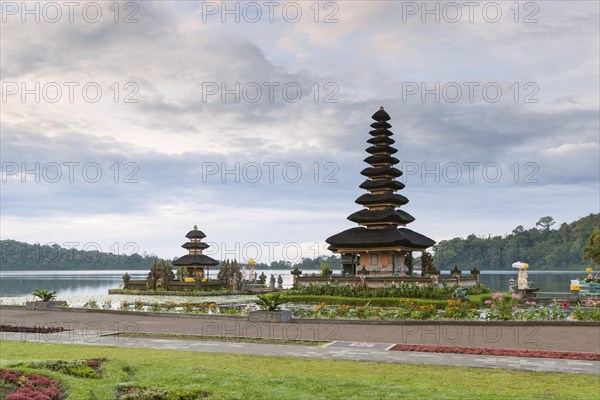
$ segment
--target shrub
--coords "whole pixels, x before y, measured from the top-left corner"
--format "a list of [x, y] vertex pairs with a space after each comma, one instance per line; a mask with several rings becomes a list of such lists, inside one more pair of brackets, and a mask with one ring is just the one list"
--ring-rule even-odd
[[[320, 303], [353, 305], [368, 305], [383, 307], [402, 307], [407, 299], [397, 298], [357, 298], [336, 296], [302, 295], [286, 294], [284, 296], [287, 301], [291, 303], [320, 304]], [[432, 305], [435, 307], [442, 307], [446, 305], [446, 301], [442, 300], [416, 299], [411, 299], [416, 305]]]
[[57, 292], [55, 291], [42, 290], [38, 289], [34, 289], [33, 293], [32, 294], [34, 297], [39, 298], [42, 302], [46, 302], [51, 301], [56, 299], [56, 296]]
[[58, 360], [52, 360], [40, 362], [34, 362], [23, 364], [22, 365], [29, 368], [38, 369], [45, 369], [61, 373], [79, 378], [89, 378], [96, 379], [100, 378], [101, 372], [101, 364], [107, 360], [103, 359], [89, 359], [87, 360], [76, 360], [72, 361]]
[[100, 308], [96, 300], [92, 299], [91, 299], [84, 303], [82, 307], [85, 308], [97, 309]]
[[[453, 293], [458, 286], [445, 286], [439, 287], [421, 286], [414, 284], [393, 284], [388, 287], [374, 288], [370, 288], [363, 286], [357, 280], [357, 284], [353, 285], [312, 284], [308, 286], [301, 286], [291, 290], [291, 293], [301, 295], [320, 295], [359, 298], [410, 298], [433, 299], [450, 299]], [[467, 286], [467, 295], [477, 295], [489, 293], [489, 289], [483, 285]]]
[[281, 305], [287, 301], [281, 293], [274, 293], [272, 294], [262, 295], [258, 295], [259, 300], [256, 303], [262, 310], [267, 311], [279, 311]]
[[207, 397], [210, 394], [206, 392], [197, 391], [186, 389], [171, 389], [169, 390], [161, 388], [128, 387], [127, 387], [123, 387], [119, 389], [117, 397], [118, 400], [195, 400], [199, 398]]

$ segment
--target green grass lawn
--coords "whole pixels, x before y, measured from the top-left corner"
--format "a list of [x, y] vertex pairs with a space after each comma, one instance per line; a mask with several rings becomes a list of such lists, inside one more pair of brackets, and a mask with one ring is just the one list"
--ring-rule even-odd
[[208, 399], [449, 399], [599, 399], [600, 381], [598, 376], [466, 368], [292, 358], [124, 348], [1, 341], [0, 346], [0, 365], [3, 369], [22, 361], [71, 360], [94, 358], [106, 358], [101, 379], [78, 378], [51, 371], [30, 369], [21, 367], [13, 368], [30, 373], [41, 373], [61, 381], [68, 391], [70, 400], [95, 399], [114, 399], [118, 387], [133, 384], [146, 387], [187, 388], [211, 393]]

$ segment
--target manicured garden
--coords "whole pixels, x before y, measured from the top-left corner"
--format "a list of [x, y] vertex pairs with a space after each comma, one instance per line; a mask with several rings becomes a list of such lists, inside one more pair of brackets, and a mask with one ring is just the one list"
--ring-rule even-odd
[[[499, 370], [485, 370], [470, 368], [379, 363], [189, 352], [3, 341], [1, 345], [2, 390], [6, 397], [18, 386], [34, 386], [56, 388], [57, 384], [65, 400], [103, 399], [137, 400], [184, 399], [391, 399], [444, 399], [448, 398], [473, 399], [597, 399], [598, 376]], [[92, 376], [88, 368], [95, 371]], [[37, 397], [23, 397], [30, 400]], [[45, 397], [53, 400], [59, 397]]]
[[[565, 302], [540, 305], [533, 299], [529, 300], [517, 293], [490, 293], [489, 289], [482, 285], [464, 287], [450, 286], [433, 287], [402, 283], [380, 288], [369, 288], [364, 285], [338, 285], [334, 284], [317, 284], [250, 297], [237, 302], [222, 303], [214, 301], [192, 301], [188, 299], [181, 301], [170, 300], [124, 299], [117, 303], [107, 299], [101, 304], [92, 298], [82, 304], [82, 308], [111, 310], [220, 315], [233, 316], [248, 316], [250, 312], [259, 308], [275, 312], [280, 308], [291, 310], [295, 318], [327, 318], [350, 319], [391, 320], [448, 320], [511, 321], [600, 321], [600, 300], [584, 300], [580, 302]], [[269, 302], [277, 306], [266, 307]]]

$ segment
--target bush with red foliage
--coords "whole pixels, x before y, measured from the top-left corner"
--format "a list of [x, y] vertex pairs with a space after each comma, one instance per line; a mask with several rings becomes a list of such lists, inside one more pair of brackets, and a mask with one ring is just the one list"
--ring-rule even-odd
[[17, 388], [15, 392], [4, 398], [7, 400], [56, 400], [60, 398], [60, 385], [58, 381], [52, 379], [42, 375], [32, 374], [27, 374], [17, 371], [0, 369], [0, 380], [12, 384]]
[[0, 325], [0, 332], [8, 332], [31, 333], [57, 333], [66, 330], [62, 327], [52, 326], [36, 326], [30, 327], [24, 326], [4, 325]]
[[523, 357], [548, 358], [571, 359], [591, 361], [600, 361], [600, 353], [554, 351], [532, 350], [508, 349], [485, 348], [469, 347], [440, 346], [422, 345], [414, 345], [398, 344], [391, 348], [391, 350], [400, 351], [430, 352], [441, 353], [469, 354], [482, 355], [502, 356]]

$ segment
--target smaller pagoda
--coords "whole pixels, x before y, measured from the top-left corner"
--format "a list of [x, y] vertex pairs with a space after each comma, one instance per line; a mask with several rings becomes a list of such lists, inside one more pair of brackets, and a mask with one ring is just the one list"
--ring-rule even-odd
[[210, 265], [211, 266], [217, 266], [220, 262], [201, 253], [210, 246], [206, 243], [201, 240], [207, 236], [201, 231], [195, 225], [191, 231], [186, 234], [186, 238], [190, 240], [181, 246], [181, 247], [188, 250], [189, 253], [173, 261], [172, 264], [178, 268], [183, 267], [183, 272], [182, 276], [187, 282], [200, 281], [208, 275]]

